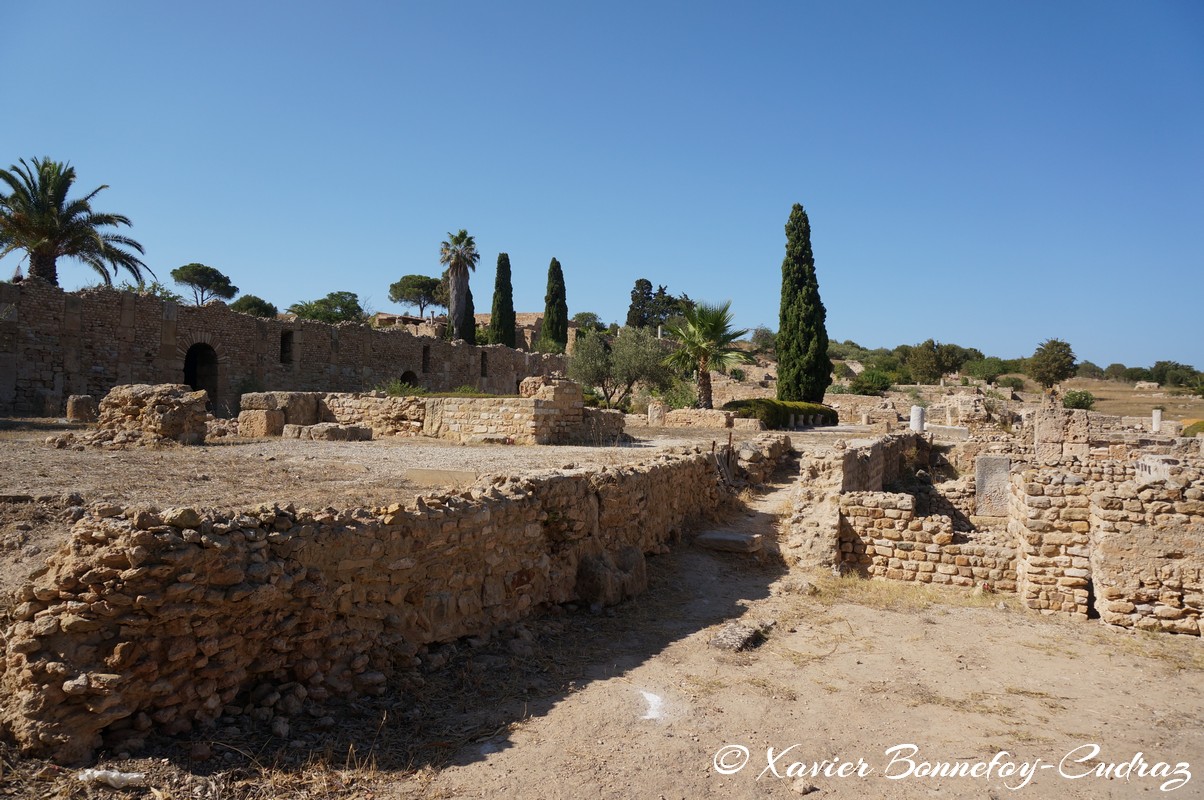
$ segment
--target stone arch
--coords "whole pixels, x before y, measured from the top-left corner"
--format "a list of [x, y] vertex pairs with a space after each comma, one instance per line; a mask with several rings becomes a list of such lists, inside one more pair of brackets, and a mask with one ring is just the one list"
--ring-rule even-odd
[[183, 382], [195, 390], [205, 390], [208, 394], [211, 405], [216, 406], [218, 399], [218, 387], [219, 361], [217, 353], [210, 344], [203, 342], [198, 342], [191, 345], [185, 353], [183, 368], [184, 376]]

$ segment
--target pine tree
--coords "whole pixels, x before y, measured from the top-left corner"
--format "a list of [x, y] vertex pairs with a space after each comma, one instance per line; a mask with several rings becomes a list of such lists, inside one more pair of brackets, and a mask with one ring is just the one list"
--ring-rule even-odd
[[549, 265], [547, 291], [545, 298], [545, 308], [538, 350], [546, 352], [564, 352], [568, 339], [568, 314], [564, 278], [560, 263], [553, 257]]
[[510, 261], [507, 253], [500, 253], [497, 260], [497, 268], [490, 323], [491, 341], [513, 348], [516, 342], [516, 321], [514, 308]]
[[779, 400], [822, 402], [825, 392], [831, 381], [832, 363], [828, 355], [828, 338], [825, 325], [826, 311], [820, 298], [810, 238], [810, 226], [806, 212], [800, 204], [794, 204], [785, 230], [787, 236], [786, 253], [782, 266], [782, 286], [780, 306], [780, 323], [776, 341], [778, 360], [777, 396]]

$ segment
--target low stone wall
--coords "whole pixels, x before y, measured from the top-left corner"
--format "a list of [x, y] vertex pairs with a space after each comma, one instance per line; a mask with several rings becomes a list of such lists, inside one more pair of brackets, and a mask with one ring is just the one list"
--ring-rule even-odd
[[273, 392], [244, 394], [239, 418], [240, 432], [245, 436], [280, 436], [285, 425], [312, 425], [323, 422], [370, 427], [375, 436], [421, 435], [458, 441], [493, 441], [520, 444], [612, 444], [622, 438], [625, 419], [620, 412], [584, 409], [581, 386], [568, 380], [536, 379], [523, 382], [524, 397], [440, 397], [420, 396], [396, 397], [378, 393], [325, 393]]
[[840, 561], [872, 577], [969, 587], [986, 585], [995, 591], [1015, 592], [1017, 577], [1015, 548], [988, 542], [976, 542], [956, 533], [951, 518], [941, 515], [921, 516], [916, 513], [915, 497], [904, 493], [858, 492], [841, 495]]
[[927, 467], [931, 456], [931, 442], [926, 436], [910, 433], [889, 435], [874, 439], [855, 442], [844, 451], [841, 466], [842, 479], [841, 492], [868, 491], [881, 491], [885, 485], [898, 480], [910, 468]]
[[734, 412], [723, 411], [718, 409], [675, 409], [665, 413], [663, 424], [669, 427], [685, 427], [715, 429], [728, 428], [732, 427], [732, 421], [735, 417]]
[[621, 467], [545, 472], [522, 477], [487, 479], [465, 494], [424, 497], [412, 505], [317, 511], [265, 505], [243, 513], [94, 506], [74, 527], [72, 539], [19, 591], [12, 624], [0, 637], [0, 722], [24, 751], [66, 762], [85, 760], [95, 748], [135, 749], [151, 729], [176, 735], [213, 719], [251, 686], [291, 684], [315, 702], [333, 695], [381, 692], [396, 666], [406, 667], [420, 645], [484, 632], [519, 619], [544, 603], [614, 603], [644, 588], [644, 554], [662, 552], [692, 521], [715, 512], [728, 498], [712, 454], [694, 450]]

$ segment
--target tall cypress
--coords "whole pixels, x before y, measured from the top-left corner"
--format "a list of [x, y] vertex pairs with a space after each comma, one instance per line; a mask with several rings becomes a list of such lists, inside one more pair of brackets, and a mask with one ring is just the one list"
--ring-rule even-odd
[[499, 253], [497, 261], [497, 268], [490, 323], [491, 341], [513, 348], [516, 343], [516, 320], [514, 308], [510, 261], [507, 253]]
[[545, 297], [545, 308], [540, 338], [540, 349], [546, 352], [564, 352], [568, 339], [568, 319], [565, 284], [561, 266], [556, 258], [552, 258], [549, 266], [547, 290]]
[[780, 323], [776, 341], [778, 360], [777, 396], [779, 400], [821, 402], [831, 381], [832, 363], [828, 355], [828, 337], [825, 324], [826, 311], [820, 298], [810, 238], [809, 220], [803, 206], [795, 203], [785, 228], [787, 238], [786, 253], [782, 266], [782, 285], [780, 305]]
[[468, 344], [476, 344], [476, 332], [475, 309], [473, 297], [470, 286], [466, 282], [465, 287], [466, 294], [464, 318], [466, 321], [463, 333], [463, 340]]

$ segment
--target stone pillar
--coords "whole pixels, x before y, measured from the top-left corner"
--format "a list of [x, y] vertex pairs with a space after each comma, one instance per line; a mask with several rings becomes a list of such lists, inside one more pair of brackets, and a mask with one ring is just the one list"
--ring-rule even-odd
[[665, 425], [666, 405], [659, 401], [653, 401], [649, 403], [648, 412], [648, 425], [655, 427], [659, 427]]
[[925, 431], [925, 410], [922, 406], [914, 405], [911, 407], [910, 420], [910, 430], [914, 432], [921, 433]]
[[945, 409], [946, 419], [946, 425], [952, 427], [954, 424], [953, 409], [952, 405], [946, 405]]
[[866, 426], [870, 424], [870, 416], [868, 412], [862, 412], [860, 416], [860, 425]]
[[1161, 429], [1162, 417], [1163, 413], [1162, 409], [1156, 408], [1152, 412], [1152, 422], [1151, 429], [1153, 433], [1159, 433]]

